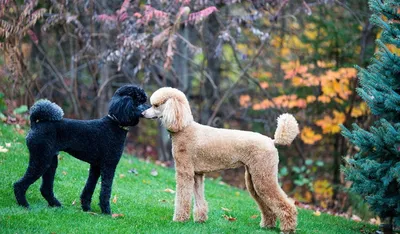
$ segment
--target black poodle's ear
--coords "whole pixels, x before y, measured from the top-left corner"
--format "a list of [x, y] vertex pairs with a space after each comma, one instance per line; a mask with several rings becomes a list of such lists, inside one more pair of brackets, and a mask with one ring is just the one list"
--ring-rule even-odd
[[124, 96], [114, 95], [110, 103], [109, 108], [109, 115], [110, 115], [118, 121], [120, 125], [125, 126], [130, 126], [135, 125], [138, 123], [139, 117], [135, 112], [136, 108], [134, 106], [133, 99], [129, 96]]

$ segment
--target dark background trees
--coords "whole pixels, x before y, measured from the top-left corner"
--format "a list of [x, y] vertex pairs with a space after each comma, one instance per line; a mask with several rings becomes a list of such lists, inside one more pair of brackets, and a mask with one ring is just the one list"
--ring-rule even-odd
[[[2, 118], [8, 122], [24, 121], [20, 114], [24, 109], [14, 112], [18, 107], [31, 105], [39, 98], [51, 99], [63, 107], [67, 117], [87, 119], [106, 115], [108, 101], [116, 88], [128, 82], [142, 86], [150, 94], [161, 86], [171, 86], [181, 89], [189, 98], [196, 121], [213, 126], [255, 131], [271, 136], [275, 129], [277, 116], [283, 112], [292, 112], [300, 122], [301, 135], [291, 147], [281, 149], [281, 181], [285, 190], [300, 201], [313, 202], [321, 206], [344, 210], [349, 206], [347, 193], [343, 193], [345, 182], [340, 172], [341, 159], [353, 150], [339, 133], [339, 124], [350, 125], [353, 121], [366, 126], [370, 120], [367, 108], [356, 94], [357, 79], [354, 64], [365, 66], [375, 49], [374, 41], [380, 32], [370, 24], [367, 0], [343, 1], [336, 0], [318, 1], [299, 0], [269, 1], [178, 1], [108, 1], [104, 0], [48, 1], [0, 1], [0, 54], [0, 91], [4, 96], [0, 96], [0, 107], [7, 105]], [[127, 152], [137, 156], [163, 161], [171, 161], [168, 133], [155, 121], [142, 121], [140, 125], [130, 130], [130, 140], [127, 144]], [[244, 188], [241, 169], [222, 172], [223, 179]]]

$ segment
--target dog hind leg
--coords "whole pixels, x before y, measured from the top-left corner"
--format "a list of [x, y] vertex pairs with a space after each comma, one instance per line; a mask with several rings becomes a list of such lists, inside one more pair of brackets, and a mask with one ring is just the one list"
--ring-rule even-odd
[[100, 176], [100, 168], [96, 166], [91, 165], [90, 168], [89, 172], [89, 176], [87, 180], [86, 184], [82, 192], [80, 197], [81, 201], [81, 204], [83, 211], [88, 211], [92, 208], [90, 206], [91, 204], [92, 196], [94, 192], [96, 185]]
[[260, 225], [261, 227], [274, 228], [276, 225], [276, 216], [272, 211], [256, 192], [253, 183], [252, 178], [248, 170], [248, 168], [246, 165], [245, 170], [245, 180], [247, 189], [258, 205], [261, 212], [261, 220]]
[[50, 154], [49, 153], [41, 154], [36, 154], [31, 152], [28, 167], [23, 177], [19, 180], [13, 184], [14, 192], [18, 205], [24, 206], [24, 207], [28, 208], [29, 204], [26, 199], [26, 192], [31, 184], [32, 184], [42, 176], [47, 170], [50, 166], [51, 156], [48, 155], [54, 155], [54, 153]]
[[56, 154], [52, 158], [50, 166], [43, 175], [42, 178], [42, 183], [40, 189], [42, 195], [47, 201], [50, 207], [60, 207], [61, 203], [55, 198], [53, 190], [54, 184], [54, 178], [58, 164], [58, 159]]
[[194, 210], [194, 221], [197, 222], [205, 222], [208, 218], [208, 214], [207, 216], [208, 211], [208, 207], [204, 194], [204, 174], [195, 174], [194, 177], [194, 198], [195, 203]]
[[277, 163], [273, 165], [267, 165], [264, 161], [260, 161], [249, 165], [249, 173], [251, 174], [255, 192], [256, 192], [259, 196], [277, 216], [280, 220], [281, 231], [285, 233], [290, 233], [295, 231], [297, 224], [297, 210], [294, 202], [290, 201], [284, 191], [280, 187], [277, 179], [278, 167]]

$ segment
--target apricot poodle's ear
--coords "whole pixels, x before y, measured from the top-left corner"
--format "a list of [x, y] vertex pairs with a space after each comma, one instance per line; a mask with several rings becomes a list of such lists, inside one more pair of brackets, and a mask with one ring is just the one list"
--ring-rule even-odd
[[164, 105], [165, 105], [162, 115], [162, 121], [164, 126], [169, 130], [173, 132], [177, 132], [180, 131], [193, 121], [193, 117], [188, 103], [187, 100], [179, 100], [181, 99], [175, 97], [171, 97], [166, 101]]

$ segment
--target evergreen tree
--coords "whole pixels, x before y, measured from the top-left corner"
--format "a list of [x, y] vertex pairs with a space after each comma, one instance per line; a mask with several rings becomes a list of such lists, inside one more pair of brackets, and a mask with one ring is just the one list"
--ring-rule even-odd
[[379, 120], [367, 131], [354, 124], [352, 132], [342, 126], [342, 134], [351, 141], [359, 150], [353, 157], [348, 160], [348, 165], [343, 169], [347, 179], [353, 182], [351, 190], [365, 198], [371, 209], [382, 218], [388, 218], [400, 227], [400, 59], [399, 55], [400, 47], [400, 0], [370, 0], [369, 5], [374, 14], [371, 18], [371, 22], [382, 28], [381, 38], [376, 41], [379, 50], [366, 70], [358, 67], [360, 86], [356, 91], [368, 105], [371, 111]]

